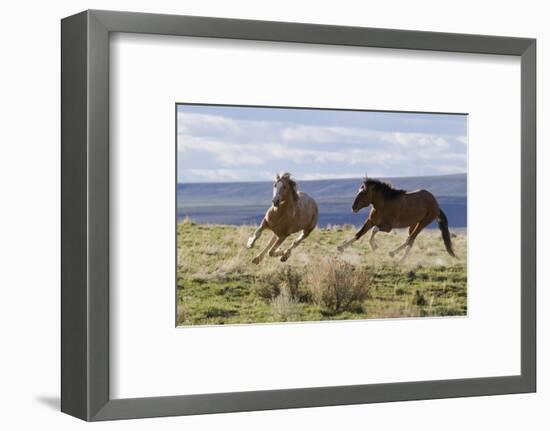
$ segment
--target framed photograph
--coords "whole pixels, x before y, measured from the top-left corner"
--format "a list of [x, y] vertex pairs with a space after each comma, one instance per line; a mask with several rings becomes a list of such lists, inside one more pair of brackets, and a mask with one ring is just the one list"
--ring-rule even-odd
[[534, 392], [536, 388], [536, 43], [534, 39], [88, 10], [62, 21], [62, 411], [88, 421]]
[[[177, 325], [194, 325], [376, 319], [467, 315], [467, 114], [447, 114], [266, 107], [177, 104]], [[368, 246], [353, 243], [368, 235]], [[374, 178], [360, 173], [366, 165]], [[367, 216], [360, 214], [361, 209], [369, 209]], [[415, 243], [417, 250], [408, 256]]]

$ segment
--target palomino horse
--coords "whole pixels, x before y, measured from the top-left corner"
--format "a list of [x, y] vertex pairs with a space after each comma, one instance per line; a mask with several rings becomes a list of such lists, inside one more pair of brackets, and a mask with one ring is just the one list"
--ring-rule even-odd
[[431, 193], [425, 190], [420, 190], [409, 192], [397, 189], [386, 183], [378, 180], [365, 178], [355, 197], [352, 207], [353, 212], [357, 212], [361, 209], [372, 205], [372, 209], [367, 220], [354, 237], [346, 241], [337, 248], [340, 252], [359, 239], [372, 228], [374, 228], [369, 241], [373, 251], [377, 248], [374, 238], [378, 231], [389, 232], [394, 228], [408, 228], [409, 236], [404, 243], [388, 254], [392, 257], [404, 248], [407, 248], [401, 260], [402, 261], [406, 258], [418, 234], [436, 218], [438, 223], [447, 252], [454, 257], [448, 223], [445, 213], [441, 210], [437, 201]]
[[[288, 172], [277, 176], [273, 188], [272, 206], [268, 209], [260, 225], [248, 240], [246, 248], [252, 248], [255, 242], [265, 229], [270, 229], [274, 234], [266, 247], [251, 261], [258, 265], [268, 251], [271, 257], [281, 256], [281, 261], [285, 262], [289, 257], [293, 249], [311, 233], [316, 226], [318, 215], [318, 208], [315, 200], [305, 193], [297, 191], [297, 185]], [[278, 248], [288, 236], [300, 231], [302, 232], [285, 251]]]

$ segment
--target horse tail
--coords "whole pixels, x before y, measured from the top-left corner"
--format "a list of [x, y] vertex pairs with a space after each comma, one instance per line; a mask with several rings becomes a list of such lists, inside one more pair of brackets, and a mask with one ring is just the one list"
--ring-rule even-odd
[[452, 248], [451, 237], [448, 226], [448, 221], [447, 217], [444, 212], [440, 208], [439, 215], [437, 219], [439, 227], [441, 231], [443, 240], [447, 251], [452, 257], [456, 257]]

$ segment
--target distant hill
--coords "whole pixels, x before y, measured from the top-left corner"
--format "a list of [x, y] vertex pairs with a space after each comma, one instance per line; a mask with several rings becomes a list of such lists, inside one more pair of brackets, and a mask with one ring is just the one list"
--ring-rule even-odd
[[[178, 219], [188, 216], [200, 223], [241, 224], [259, 224], [271, 202], [273, 182], [265, 181], [263, 182], [202, 183], [177, 184]], [[329, 224], [361, 224], [367, 216], [367, 210], [355, 215], [351, 211], [351, 204], [361, 182], [361, 178], [300, 181], [298, 177], [298, 188], [312, 196], [318, 202], [320, 211], [319, 226], [324, 227]], [[433, 193], [448, 216], [450, 227], [465, 228], [467, 224], [467, 174], [450, 175], [418, 177], [382, 178], [398, 188], [409, 190], [424, 188]]]

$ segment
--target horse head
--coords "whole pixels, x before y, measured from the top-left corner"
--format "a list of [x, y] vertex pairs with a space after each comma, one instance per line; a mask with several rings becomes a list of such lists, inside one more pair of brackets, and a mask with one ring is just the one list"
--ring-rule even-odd
[[372, 202], [372, 187], [367, 186], [369, 185], [368, 179], [369, 178], [365, 177], [355, 197], [354, 201], [352, 205], [352, 210], [355, 214], [361, 209], [369, 206]]
[[273, 194], [272, 205], [276, 208], [292, 199], [297, 200], [298, 196], [297, 191], [297, 185], [295, 181], [291, 178], [291, 173], [286, 172], [281, 175], [277, 174], [275, 182], [273, 186]]

